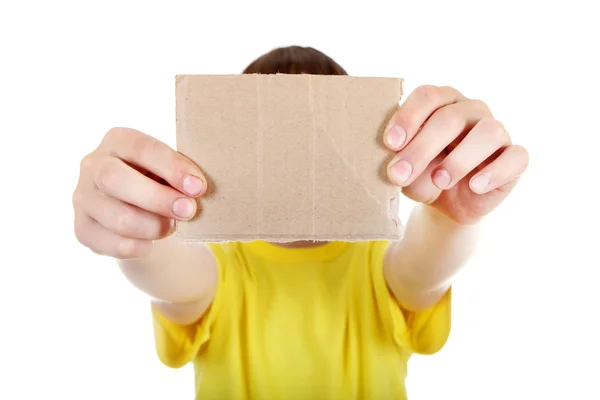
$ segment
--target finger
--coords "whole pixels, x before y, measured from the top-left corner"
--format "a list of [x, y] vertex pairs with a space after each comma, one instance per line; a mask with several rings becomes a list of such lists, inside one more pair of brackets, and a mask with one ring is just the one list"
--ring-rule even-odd
[[81, 214], [76, 217], [76, 234], [79, 241], [97, 254], [113, 257], [119, 259], [130, 259], [141, 258], [150, 254], [152, 247], [152, 241], [129, 238], [125, 238], [107, 230], [89, 216]]
[[441, 87], [426, 85], [418, 88], [413, 91], [402, 105], [394, 114], [390, 120], [385, 130], [385, 144], [390, 150], [399, 151], [407, 145], [417, 133], [421, 127], [434, 112], [440, 108], [457, 102], [466, 99], [462, 94], [455, 89], [450, 87]]
[[180, 220], [188, 220], [196, 214], [197, 208], [197, 201], [184, 196], [173, 188], [161, 184], [141, 174], [118, 158], [107, 156], [98, 161], [98, 165], [94, 173], [94, 181], [96, 185], [104, 194], [155, 214]]
[[85, 210], [89, 216], [95, 220], [106, 229], [120, 236], [129, 238], [149, 240], [159, 239], [164, 237], [171, 233], [171, 219], [155, 214], [149, 212], [116, 199], [108, 196], [96, 189], [96, 192], [85, 205]]
[[501, 189], [506, 186], [511, 186], [511, 182], [513, 182], [524, 173], [528, 166], [529, 160], [529, 156], [527, 151], [524, 147], [517, 145], [510, 145], [493, 161], [472, 177], [469, 182], [469, 187], [474, 193], [481, 194], [487, 193], [495, 189]]
[[502, 123], [492, 118], [484, 118], [475, 125], [475, 126], [455, 148], [449, 154], [431, 176], [434, 184], [441, 189], [449, 189], [466, 176], [497, 151], [502, 148], [510, 145], [510, 138]]
[[433, 203], [438, 197], [442, 191], [442, 190], [434, 185], [431, 179], [431, 174], [439, 165], [443, 160], [446, 154], [442, 153], [435, 158], [420, 176], [415, 179], [409, 186], [402, 188], [402, 193], [407, 197], [416, 202], [427, 204]]
[[148, 171], [168, 182], [171, 186], [181, 192], [193, 197], [198, 197], [206, 192], [207, 183], [206, 179], [196, 164], [164, 143], [150, 136], [136, 130], [123, 128], [115, 128], [107, 134], [103, 143], [109, 154]]
[[441, 108], [432, 115], [415, 138], [391, 160], [388, 166], [388, 174], [391, 181], [399, 186], [408, 186], [421, 174], [434, 158], [447, 148], [479, 121], [489, 115], [488, 108], [482, 102], [471, 100], [460, 102]]

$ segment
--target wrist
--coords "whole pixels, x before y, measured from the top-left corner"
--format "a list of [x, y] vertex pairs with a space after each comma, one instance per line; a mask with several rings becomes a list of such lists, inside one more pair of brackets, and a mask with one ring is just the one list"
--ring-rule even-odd
[[443, 213], [433, 206], [425, 203], [421, 203], [417, 205], [421, 210], [424, 214], [437, 224], [441, 224], [450, 228], [454, 228], [458, 229], [463, 228], [476, 228], [481, 225], [482, 217], [475, 219], [467, 216], [459, 218], [460, 222], [450, 217]]

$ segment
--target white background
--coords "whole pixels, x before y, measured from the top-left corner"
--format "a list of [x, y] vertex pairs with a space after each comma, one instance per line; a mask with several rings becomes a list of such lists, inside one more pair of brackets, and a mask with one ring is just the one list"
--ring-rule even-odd
[[175, 371], [161, 365], [155, 355], [148, 301], [126, 283], [112, 260], [96, 256], [78, 244], [73, 236], [71, 198], [77, 180], [79, 160], [96, 146], [110, 126], [132, 126], [174, 145], [174, 75], [180, 73], [238, 73], [254, 58], [275, 47], [296, 44], [313, 46], [332, 56], [354, 76], [403, 76], [407, 94], [421, 84], [453, 85], [469, 97], [484, 99], [515, 140], [530, 149], [531, 165], [515, 192], [488, 220], [479, 251], [455, 282], [452, 333], [446, 347], [434, 357], [414, 357], [409, 364], [408, 390], [410, 399], [600, 399], [597, 361], [600, 356], [598, 229], [598, 186], [600, 179], [597, 161], [599, 88], [597, 59], [600, 35], [590, 2], [516, 1], [426, 1], [310, 2], [220, 1], [200, 2], [105, 1], [99, 2], [2, 2], [0, 8], [0, 145], [2, 232], [0, 259], [0, 399], [60, 398], [65, 399], [193, 399], [193, 374], [191, 366]]

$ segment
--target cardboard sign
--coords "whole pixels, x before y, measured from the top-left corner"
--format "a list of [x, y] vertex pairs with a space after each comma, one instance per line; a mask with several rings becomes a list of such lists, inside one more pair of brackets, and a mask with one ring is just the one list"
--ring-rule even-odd
[[330, 241], [398, 240], [401, 228], [398, 215], [399, 190], [386, 177], [386, 167], [393, 155], [383, 144], [383, 130], [392, 113], [397, 109], [402, 95], [402, 78], [368, 78], [344, 76], [298, 75], [277, 74], [273, 75], [247, 75], [181, 75], [176, 77], [176, 112], [177, 150], [199, 165], [208, 178], [208, 193], [199, 200], [199, 213], [192, 221], [177, 223], [177, 233], [180, 240], [211, 242], [264, 240], [274, 242], [305, 240]]

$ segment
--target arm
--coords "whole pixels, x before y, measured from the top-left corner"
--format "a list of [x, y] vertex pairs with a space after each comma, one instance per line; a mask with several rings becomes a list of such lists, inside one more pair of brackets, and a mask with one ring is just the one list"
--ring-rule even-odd
[[197, 212], [196, 200], [206, 192], [207, 182], [197, 165], [159, 140], [133, 129], [123, 128], [113, 128], [107, 133], [97, 149], [82, 159], [79, 181], [72, 198], [75, 214], [75, 233], [78, 240], [96, 253], [116, 258], [122, 271], [132, 284], [152, 297], [154, 307], [172, 322], [183, 324], [191, 323], [199, 319], [210, 304], [216, 291], [218, 273], [215, 260], [209, 248], [199, 244], [187, 245], [179, 242], [171, 233], [172, 222], [190, 220]]
[[218, 279], [218, 272], [215, 259], [209, 249], [204, 244], [183, 244], [172, 235], [164, 239], [155, 242], [151, 253], [146, 257], [139, 259], [118, 260], [119, 267], [128, 280], [137, 288], [152, 297], [152, 305], [168, 319], [176, 323], [185, 325], [197, 321], [209, 307], [216, 291]]
[[425, 309], [434, 305], [449, 289], [451, 279], [467, 261], [475, 249], [480, 221], [507, 197], [528, 165], [528, 153], [522, 146], [514, 145], [503, 124], [496, 120], [485, 103], [470, 99], [451, 87], [422, 86], [413, 91], [390, 121], [386, 130], [386, 147], [397, 153], [388, 165], [388, 175], [391, 181], [402, 188], [402, 193], [419, 204], [413, 211], [407, 223], [404, 239], [390, 246], [386, 254], [384, 269], [388, 285], [396, 298], [403, 306], [414, 311]]
[[429, 308], [438, 302], [450, 287], [450, 281], [465, 264], [474, 251], [478, 240], [479, 225], [460, 225], [428, 205], [418, 204], [413, 210], [407, 223], [403, 239], [390, 245], [387, 251], [384, 264], [384, 271], [388, 285], [399, 303], [409, 310], [418, 311]]

